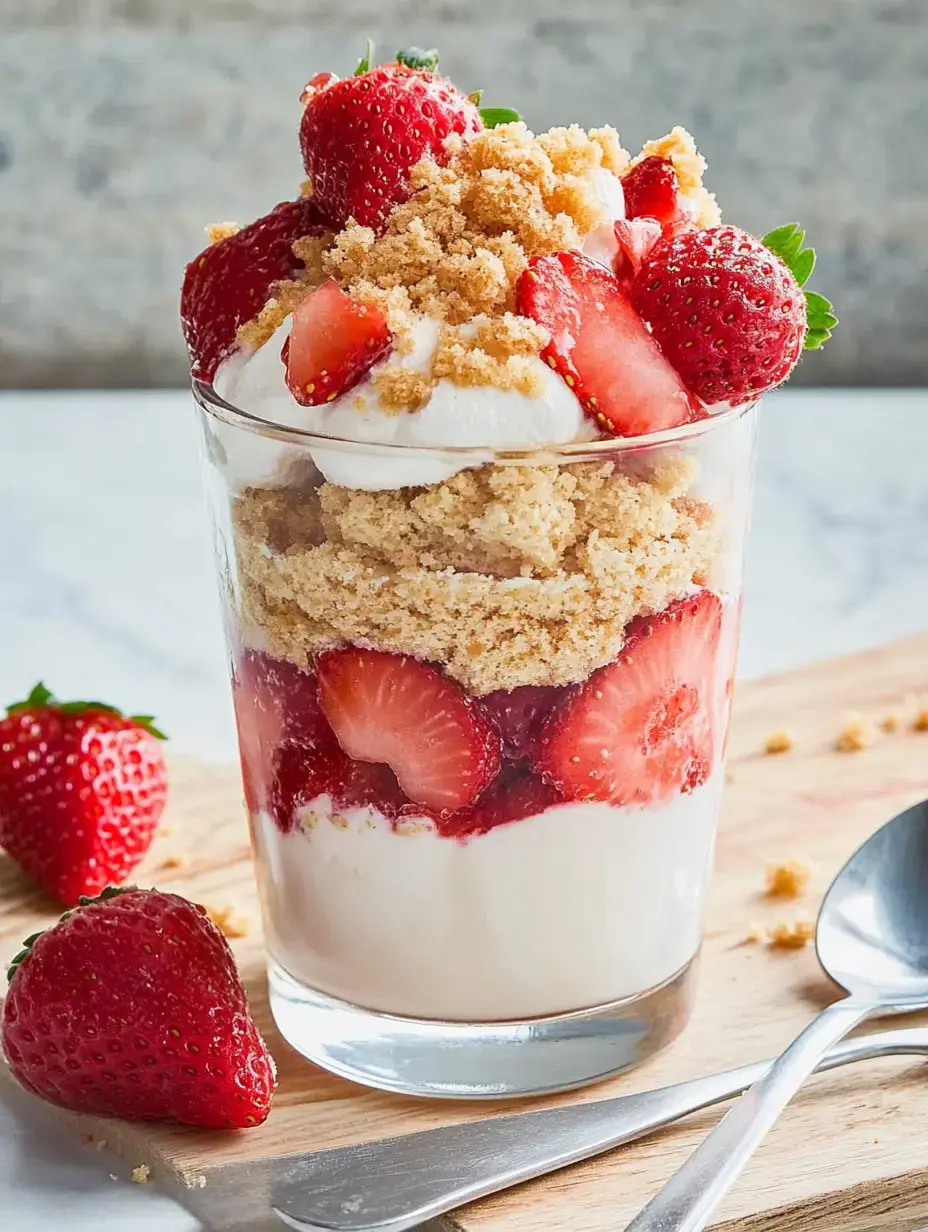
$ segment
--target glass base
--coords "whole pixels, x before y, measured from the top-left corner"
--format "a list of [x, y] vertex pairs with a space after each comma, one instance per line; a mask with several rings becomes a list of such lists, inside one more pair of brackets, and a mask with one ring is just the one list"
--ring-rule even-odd
[[695, 994], [696, 957], [662, 985], [630, 998], [584, 1010], [522, 1021], [454, 1023], [398, 1017], [366, 1010], [306, 988], [272, 960], [268, 968], [270, 1006], [278, 1029], [290, 1045], [313, 1063], [354, 1082], [403, 1095], [455, 1099], [487, 1099], [544, 1094], [572, 1089], [611, 1077], [639, 1064], [677, 1037], [689, 1019]]

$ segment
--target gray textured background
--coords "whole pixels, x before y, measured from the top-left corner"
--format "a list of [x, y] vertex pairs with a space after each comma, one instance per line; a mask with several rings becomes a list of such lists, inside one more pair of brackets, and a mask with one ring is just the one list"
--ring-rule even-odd
[[928, 4], [923, 0], [474, 0], [467, 3], [399, 0], [0, 0], [0, 386], [133, 386], [182, 384], [186, 369], [175, 316], [182, 265], [201, 245], [205, 222], [229, 218], [246, 221], [293, 192], [302, 176], [296, 137], [301, 85], [319, 68], [350, 71], [369, 33], [385, 53], [409, 43], [440, 46], [443, 68], [466, 88], [484, 87], [484, 102], [516, 106], [536, 130], [561, 122], [614, 123], [630, 149], [681, 121], [691, 128], [710, 163], [709, 185], [717, 191], [727, 218], [757, 232], [796, 218], [805, 224], [821, 258], [814, 285], [833, 297], [843, 324], [826, 350], [803, 365], [799, 379], [818, 384], [914, 384], [928, 380]]

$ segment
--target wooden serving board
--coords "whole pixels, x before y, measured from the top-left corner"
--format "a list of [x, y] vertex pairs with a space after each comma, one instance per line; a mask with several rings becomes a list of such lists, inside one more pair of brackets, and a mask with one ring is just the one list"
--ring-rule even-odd
[[[913, 731], [910, 721], [863, 752], [839, 753], [833, 745], [848, 710], [873, 720], [914, 711], [913, 698], [928, 694], [928, 635], [747, 685], [738, 690], [730, 749], [729, 775], [695, 1016], [680, 1040], [635, 1073], [583, 1092], [538, 1103], [600, 1098], [686, 1079], [775, 1054], [837, 992], [818, 969], [813, 950], [782, 951], [744, 941], [752, 925], [814, 915], [821, 892], [846, 857], [879, 823], [928, 794], [928, 733]], [[316, 1069], [290, 1050], [274, 1030], [266, 1003], [261, 943], [245, 820], [236, 773], [180, 759], [173, 763], [171, 810], [137, 881], [185, 894], [213, 908], [232, 907], [251, 924], [248, 936], [232, 941], [257, 1018], [279, 1064], [280, 1082], [273, 1113], [261, 1129], [227, 1134], [72, 1118], [76, 1131], [102, 1138], [132, 1164], [148, 1163], [153, 1177], [183, 1190], [224, 1163], [360, 1141], [530, 1105], [425, 1103], [365, 1090]], [[928, 1076], [919, 1060], [899, 1058], [854, 1066], [811, 1081], [766, 1141], [711, 1226], [731, 1232], [827, 1229], [831, 1232], [906, 1232], [928, 1221]], [[458, 1232], [618, 1232], [719, 1118], [712, 1109], [641, 1142], [468, 1207], [440, 1224]], [[9, 860], [0, 857], [0, 961], [8, 962], [24, 936], [56, 918], [57, 908], [23, 879]], [[763, 897], [765, 864], [793, 856], [809, 857], [818, 869], [808, 890], [797, 902], [771, 902]], [[795, 738], [792, 752], [765, 757], [764, 739], [783, 727]]]

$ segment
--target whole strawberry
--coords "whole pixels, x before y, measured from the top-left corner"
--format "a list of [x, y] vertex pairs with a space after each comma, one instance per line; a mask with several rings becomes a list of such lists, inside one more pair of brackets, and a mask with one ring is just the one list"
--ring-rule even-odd
[[0, 844], [31, 878], [66, 905], [74, 905], [82, 895], [99, 893], [106, 885], [123, 881], [146, 853], [166, 801], [166, 769], [160, 743], [164, 738], [147, 715], [128, 717], [100, 702], [59, 702], [39, 683], [25, 701], [9, 707], [6, 718], [0, 719]]
[[640, 268], [631, 289], [633, 303], [688, 389], [706, 404], [745, 404], [784, 381], [796, 366], [803, 348], [821, 347], [836, 322], [827, 299], [801, 289], [814, 268], [814, 250], [802, 248], [804, 233], [793, 224], [770, 233], [762, 241], [731, 225], [667, 235], [654, 246]]
[[438, 53], [413, 50], [398, 53], [396, 62], [370, 68], [369, 55], [362, 60], [354, 77], [339, 80], [332, 74], [321, 74], [310, 82], [302, 98], [306, 104], [299, 133], [304, 165], [313, 187], [313, 200], [334, 228], [342, 228], [350, 216], [363, 225], [378, 229], [391, 208], [409, 196], [408, 172], [424, 155], [445, 161], [444, 141], [452, 134], [473, 135], [484, 126], [476, 104], [437, 73]]
[[276, 1077], [273, 1062], [251, 1015], [229, 946], [202, 908], [175, 894], [129, 888], [105, 890], [98, 899], [85, 899], [48, 931], [29, 938], [9, 969], [10, 986], [4, 1002], [0, 1040], [13, 1076], [28, 1090], [52, 1102], [77, 1112], [130, 1119], [164, 1119], [213, 1128], [248, 1127], [266, 1120]]

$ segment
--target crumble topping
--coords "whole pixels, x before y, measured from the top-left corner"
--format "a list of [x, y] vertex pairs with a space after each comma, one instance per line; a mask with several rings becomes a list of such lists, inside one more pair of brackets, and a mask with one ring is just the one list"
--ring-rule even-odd
[[709, 508], [687, 495], [695, 470], [686, 463], [664, 467], [647, 478], [625, 475], [608, 462], [555, 467], [493, 466], [464, 471], [432, 487], [366, 492], [323, 483], [317, 491], [249, 488], [237, 500], [234, 511], [243, 625], [257, 629], [266, 649], [305, 668], [313, 654], [344, 641], [440, 662], [450, 676], [476, 695], [526, 684], [577, 682], [616, 657], [623, 644], [625, 626], [634, 616], [660, 610], [694, 583], [705, 582], [720, 539]]
[[768, 866], [766, 873], [765, 896], [772, 898], [794, 898], [799, 896], [808, 884], [813, 872], [812, 866], [805, 861], [794, 858], [786, 861]]
[[845, 717], [844, 724], [835, 742], [835, 749], [840, 752], [852, 752], [863, 751], [872, 745], [875, 740], [875, 730], [873, 725], [857, 714], [852, 713]]
[[212, 246], [235, 235], [241, 230], [240, 226], [235, 222], [228, 221], [208, 225], [207, 230], [208, 243]]
[[721, 213], [714, 194], [710, 193], [704, 188], [702, 180], [706, 167], [706, 159], [697, 151], [694, 139], [689, 132], [680, 126], [676, 126], [669, 134], [657, 140], [646, 142], [641, 152], [633, 161], [632, 166], [648, 157], [657, 156], [668, 160], [672, 163], [677, 176], [680, 193], [695, 208], [694, 219], [696, 227], [705, 228], [716, 226], [721, 222]]
[[[429, 384], [445, 378], [458, 385], [490, 385], [536, 397], [544, 383], [533, 361], [548, 341], [544, 329], [514, 314], [516, 283], [532, 257], [581, 247], [583, 238], [607, 217], [594, 174], [604, 170], [619, 177], [633, 164], [610, 126], [586, 132], [576, 124], [536, 135], [520, 122], [482, 131], [466, 142], [454, 134], [445, 143], [449, 158], [445, 167], [426, 157], [410, 170], [411, 197], [391, 210], [381, 235], [351, 219], [339, 234], [297, 239], [292, 249], [306, 268], [298, 278], [278, 284], [258, 317], [238, 328], [237, 342], [254, 350], [265, 343], [305, 296], [330, 277], [357, 301], [374, 305], [385, 314], [398, 354], [408, 354], [416, 317], [428, 316], [445, 324], [428, 378], [415, 379], [390, 365], [375, 380], [387, 412], [417, 411], [429, 400]], [[697, 226], [711, 226], [720, 220], [714, 197], [701, 186], [705, 162], [687, 131], [676, 127], [668, 136], [646, 144], [636, 161], [653, 154], [669, 159], [676, 169], [681, 195], [693, 205]], [[312, 194], [308, 180], [301, 187], [301, 196]]]
[[780, 730], [771, 734], [766, 740], [764, 746], [764, 752], [768, 755], [778, 755], [791, 751], [793, 747], [793, 741], [790, 733], [784, 730]]
[[798, 919], [794, 921], [783, 920], [776, 923], [771, 929], [767, 938], [767, 943], [771, 948], [786, 949], [802, 949], [813, 940], [815, 932], [815, 921], [810, 919]]

